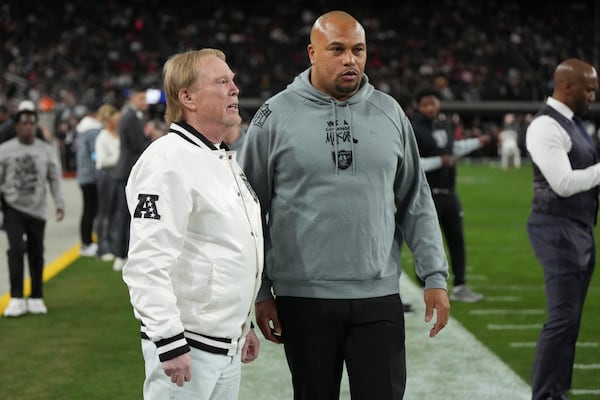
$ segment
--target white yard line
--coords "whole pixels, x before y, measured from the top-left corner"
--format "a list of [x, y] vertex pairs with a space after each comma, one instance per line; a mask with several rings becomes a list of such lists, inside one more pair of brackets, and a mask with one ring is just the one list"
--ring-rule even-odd
[[545, 314], [545, 310], [541, 309], [472, 309], [468, 311], [468, 314], [473, 315], [541, 315]]

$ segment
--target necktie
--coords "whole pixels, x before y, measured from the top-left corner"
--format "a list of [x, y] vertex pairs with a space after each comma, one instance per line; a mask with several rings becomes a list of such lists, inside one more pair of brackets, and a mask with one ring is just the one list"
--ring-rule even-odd
[[591, 137], [587, 131], [584, 125], [583, 121], [580, 117], [573, 115], [573, 120], [578, 129], [578, 130], [583, 136], [587, 142], [588, 143], [593, 145], [593, 141]]

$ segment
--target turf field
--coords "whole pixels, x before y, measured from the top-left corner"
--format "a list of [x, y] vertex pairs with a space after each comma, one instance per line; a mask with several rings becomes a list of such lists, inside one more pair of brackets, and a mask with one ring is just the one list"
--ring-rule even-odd
[[[526, 234], [525, 223], [529, 211], [532, 192], [531, 178], [532, 174], [530, 166], [517, 170], [506, 171], [496, 168], [462, 165], [459, 171], [459, 189], [465, 215], [465, 228], [467, 247], [468, 280], [472, 286], [487, 295], [484, 302], [474, 304], [454, 303], [452, 313], [462, 324], [528, 382], [535, 343], [545, 316], [545, 306], [542, 270], [535, 258]], [[576, 399], [600, 399], [600, 334], [600, 276], [596, 272], [586, 302], [576, 355], [572, 397]]]
[[[0, 318], [0, 399], [12, 400], [23, 399], [140, 399], [143, 368], [140, 349], [138, 324], [133, 317], [125, 286], [118, 273], [112, 271], [110, 263], [74, 257], [65, 259], [70, 265], [45, 285], [46, 302], [50, 312], [45, 316], [26, 316], [15, 319]], [[531, 169], [526, 165], [520, 170], [503, 171], [495, 166], [460, 164], [458, 188], [465, 213], [465, 229], [467, 245], [468, 280], [473, 289], [483, 292], [486, 297], [484, 301], [474, 304], [452, 303], [452, 316], [456, 325], [464, 327], [528, 383], [535, 342], [544, 317], [544, 301], [541, 269], [534, 258], [525, 231], [525, 224], [531, 196]], [[600, 334], [600, 279], [596, 273], [587, 301], [579, 342], [571, 399], [577, 400], [600, 399]], [[281, 347], [263, 342], [259, 359], [254, 363], [244, 367], [240, 400], [290, 399], [289, 378]], [[426, 341], [422, 348], [414, 349], [414, 339], [406, 338], [412, 345], [406, 352], [417, 351], [425, 354], [418, 365], [409, 358], [409, 386], [417, 370], [411, 374], [411, 369], [430, 368], [433, 377], [420, 386], [431, 387], [430, 393], [453, 393], [453, 387], [470, 385], [469, 376], [477, 376], [482, 368], [475, 363], [480, 354], [475, 346], [460, 357], [449, 353], [448, 358], [456, 358], [452, 371], [436, 374], [436, 362], [428, 362], [426, 352], [436, 346], [436, 341]], [[463, 397], [424, 395], [409, 397], [409, 390], [405, 399], [503, 398], [507, 397], [483, 397], [486, 386], [493, 386], [501, 378], [492, 376], [489, 381], [480, 382], [477, 389], [473, 386], [473, 396]], [[403, 250], [404, 270], [409, 281], [413, 279], [411, 253]], [[407, 316], [407, 325], [414, 325], [412, 318], [416, 318], [422, 331], [428, 330], [420, 314]], [[406, 294], [411, 302], [419, 302], [419, 294], [418, 290]], [[450, 326], [439, 335], [451, 336]], [[409, 336], [422, 334], [407, 330]], [[349, 399], [345, 391], [341, 398]]]

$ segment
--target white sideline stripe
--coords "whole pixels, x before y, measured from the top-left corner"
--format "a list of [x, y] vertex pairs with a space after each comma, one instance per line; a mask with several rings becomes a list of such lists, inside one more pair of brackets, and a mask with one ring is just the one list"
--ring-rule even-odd
[[485, 299], [486, 302], [518, 302], [522, 301], [522, 297], [518, 296], [486, 296]]
[[522, 330], [537, 329], [541, 328], [542, 324], [488, 324], [486, 329], [493, 330]]
[[600, 369], [600, 363], [595, 363], [593, 364], [574, 364], [574, 369], [588, 370], [593, 369]]
[[[427, 399], [463, 400], [467, 399], [490, 400], [506, 399], [517, 400], [530, 400], [531, 394], [529, 385], [457, 321], [451, 317], [447, 326], [434, 338], [427, 337], [432, 323], [424, 323], [424, 314], [423, 291], [403, 274], [400, 281], [402, 299], [414, 306], [417, 312], [406, 317], [407, 386], [405, 400]], [[457, 371], [469, 370], [457, 379]], [[340, 399], [349, 400], [349, 396]]]
[[544, 314], [545, 311], [541, 309], [516, 309], [518, 310], [512, 309], [472, 309], [474, 310], [469, 310], [468, 314], [475, 315], [510, 315], [508, 314], [517, 315], [537, 315]]

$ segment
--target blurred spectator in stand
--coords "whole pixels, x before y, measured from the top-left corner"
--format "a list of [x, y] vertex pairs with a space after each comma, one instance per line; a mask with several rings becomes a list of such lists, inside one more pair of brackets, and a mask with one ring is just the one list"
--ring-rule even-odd
[[514, 114], [509, 113], [504, 116], [503, 127], [498, 136], [498, 150], [501, 160], [501, 168], [505, 170], [509, 168], [510, 164], [516, 168], [520, 168], [521, 164], [521, 154], [518, 143], [518, 138], [519, 138], [517, 121]]
[[[0, 145], [0, 192], [5, 231], [7, 235], [9, 247], [7, 252], [11, 298], [7, 307], [4, 311], [4, 316], [17, 317], [28, 312], [34, 314], [47, 314], [47, 308], [43, 300], [44, 235], [47, 215], [47, 185], [56, 205], [55, 215], [58, 222], [63, 219], [65, 206], [61, 185], [61, 168], [54, 148], [46, 142], [35, 137], [38, 120], [36, 111], [22, 110], [15, 115], [16, 137]], [[31, 284], [31, 294], [28, 300], [24, 299], [24, 258], [26, 252], [27, 254]]]
[[98, 117], [98, 110], [101, 104], [96, 100], [91, 100], [86, 105], [87, 115], [84, 116], [76, 127], [77, 132], [76, 175], [78, 183], [82, 193], [82, 204], [83, 208], [79, 227], [81, 244], [80, 251], [80, 255], [90, 257], [96, 256], [98, 248], [97, 244], [93, 242], [93, 238], [94, 226], [98, 209], [98, 196], [96, 180], [96, 160], [95, 145], [96, 139], [102, 127], [102, 125]]
[[419, 149], [423, 168], [426, 173], [439, 219], [449, 252], [454, 283], [450, 298], [451, 300], [465, 302], [476, 302], [482, 299], [484, 295], [472, 291], [466, 284], [466, 252], [463, 228], [463, 213], [459, 198], [455, 191], [456, 181], [456, 173], [455, 160], [486, 145], [492, 139], [487, 134], [479, 137], [460, 140], [454, 140], [453, 129], [449, 120], [440, 118], [441, 96], [435, 88], [423, 88], [416, 95], [417, 108], [414, 113], [412, 122]]
[[113, 171], [118, 161], [120, 149], [120, 142], [117, 129], [121, 116], [121, 112], [117, 108], [110, 104], [105, 104], [100, 107], [98, 114], [103, 127], [95, 141], [96, 155], [97, 183], [98, 195], [98, 210], [96, 228], [98, 244], [98, 255], [102, 261], [113, 261], [116, 247], [114, 231], [113, 227], [118, 223], [115, 221], [116, 201], [116, 181], [113, 176]]
[[157, 118], [153, 118], [146, 123], [144, 129], [144, 133], [147, 139], [151, 142], [166, 134], [168, 130], [167, 124], [162, 120]]
[[0, 104], [0, 132], [3, 132], [5, 128], [13, 123], [10, 117], [10, 114], [7, 106], [3, 104]]
[[117, 129], [120, 140], [120, 149], [118, 162], [113, 171], [113, 176], [116, 181], [116, 206], [115, 219], [116, 239], [115, 258], [113, 266], [114, 271], [120, 271], [126, 262], [129, 243], [129, 235], [130, 217], [125, 194], [125, 188], [131, 169], [148, 144], [144, 129], [145, 123], [145, 112], [148, 107], [146, 95], [147, 88], [143, 86], [135, 86], [130, 90], [128, 103], [123, 107], [121, 119]]
[[76, 172], [76, 141], [77, 133], [76, 128], [79, 121], [72, 113], [69, 112], [61, 118], [56, 130], [55, 137], [59, 151], [63, 173], [64, 176], [74, 177]]
[[449, 86], [448, 79], [442, 75], [437, 75], [433, 80], [433, 87], [437, 90], [443, 100], [455, 100], [454, 94]]

